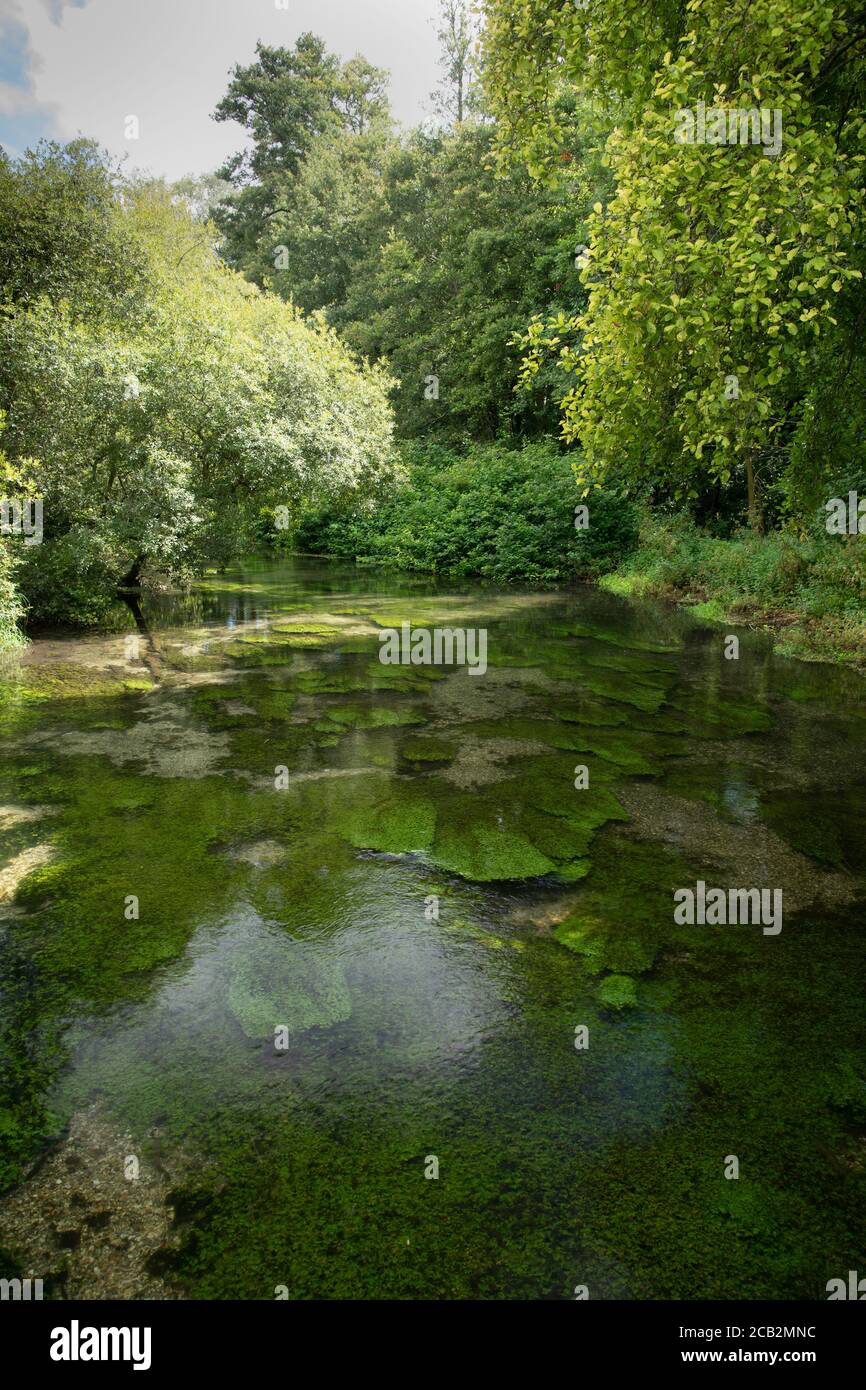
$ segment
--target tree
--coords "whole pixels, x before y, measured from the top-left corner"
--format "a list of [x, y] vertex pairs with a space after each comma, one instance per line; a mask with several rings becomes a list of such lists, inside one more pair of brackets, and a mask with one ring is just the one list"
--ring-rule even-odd
[[322, 40], [309, 33], [302, 34], [293, 49], [256, 45], [256, 62], [233, 70], [228, 90], [215, 109], [216, 121], [237, 120], [250, 136], [250, 148], [231, 157], [219, 173], [236, 191], [214, 212], [215, 221], [224, 235], [224, 253], [231, 264], [247, 272], [260, 266], [258, 244], [271, 217], [292, 212], [296, 186], [305, 162], [318, 139], [337, 139], [342, 131], [362, 135], [388, 128], [387, 74], [357, 56], [342, 66], [337, 56], [328, 53]]
[[[576, 216], [590, 211], [593, 170], [574, 172], [557, 192], [538, 188], [519, 170], [502, 180], [493, 169], [491, 129], [470, 123], [442, 135], [417, 133], [391, 152], [385, 169], [377, 235], [370, 235], [367, 253], [353, 266], [345, 302], [329, 311], [331, 319], [348, 342], [367, 357], [385, 360], [402, 383], [394, 401], [400, 435], [490, 439], [500, 434], [532, 433], [555, 427], [557, 391], [552, 382], [540, 381], [534, 396], [514, 396], [521, 354], [510, 342], [532, 312], [580, 305], [585, 293], [575, 270]], [[438, 378], [438, 399], [424, 399], [424, 381], [430, 374]], [[559, 372], [559, 396], [568, 380]]]
[[440, 0], [436, 34], [441, 50], [439, 64], [442, 71], [441, 84], [432, 95], [435, 111], [447, 122], [461, 124], [476, 103], [474, 49], [477, 38], [477, 31], [467, 0]]
[[389, 140], [375, 128], [364, 135], [344, 132], [314, 144], [284, 204], [272, 217], [263, 220], [253, 250], [248, 254], [243, 270], [254, 282], [268, 286], [306, 311], [325, 310], [335, 323], [339, 317], [338, 308], [349, 296], [358, 265], [382, 234], [384, 185], [382, 175], [388, 159]]
[[[812, 418], [825, 366], [848, 348], [853, 303], [862, 301], [862, 251], [857, 233], [864, 195], [864, 115], [859, 93], [866, 31], [850, 6], [825, 0], [759, 0], [748, 9], [748, 22], [734, 24], [723, 0], [691, 0], [685, 15], [664, 4], [649, 5], [643, 38], [634, 33], [635, 12], [626, 0], [563, 8], [553, 16], [542, 0], [486, 1], [488, 82], [499, 125], [500, 156], [508, 161], [519, 148], [537, 177], [550, 179], [560, 130], [554, 114], [563, 83], [572, 83], [617, 106], [618, 119], [605, 153], [617, 188], [606, 207], [599, 201], [589, 224], [590, 249], [582, 276], [589, 295], [585, 313], [532, 323], [526, 336], [528, 378], [549, 350], [577, 380], [563, 402], [563, 436], [581, 442], [587, 458], [585, 485], [612, 473], [686, 501], [716, 490], [760, 528], [769, 498], [777, 510], [783, 497], [803, 517], [808, 489], [798, 474], [803, 429]], [[675, 139], [679, 112], [697, 112], [699, 102], [722, 113], [727, 130], [742, 111], [780, 112], [785, 133], [775, 154], [759, 141], [735, 148]]]
[[134, 247], [125, 243], [112, 190], [119, 176], [118, 168], [105, 160], [94, 143], [80, 138], [65, 146], [45, 141], [36, 152], [29, 151], [15, 163], [0, 149], [0, 289], [7, 305], [24, 306], [45, 295], [68, 302], [75, 317], [97, 318], [122, 298], [129, 306], [140, 296], [143, 267]]
[[360, 55], [356, 55], [342, 66], [335, 91], [335, 106], [341, 117], [343, 129], [354, 135], [363, 136], [378, 128], [383, 134], [389, 132], [391, 126], [389, 101], [387, 92], [389, 75], [386, 70], [376, 68]]
[[[390, 465], [391, 416], [384, 373], [356, 362], [322, 320], [308, 320], [278, 297], [261, 292], [218, 260], [214, 227], [193, 220], [185, 205], [161, 184], [128, 185], [116, 194], [107, 181], [92, 212], [95, 232], [111, 223], [143, 272], [144, 301], [114, 295], [95, 323], [67, 298], [43, 294], [36, 301], [0, 306], [0, 402], [7, 412], [6, 446], [11, 467], [30, 467], [44, 498], [45, 540], [22, 557], [21, 582], [43, 616], [64, 616], [68, 594], [91, 617], [90, 597], [119, 583], [136, 584], [147, 567], [179, 573], [206, 557], [226, 556], [249, 544], [260, 511], [373, 487]], [[27, 207], [30, 182], [42, 179], [39, 152], [11, 170], [6, 187], [16, 206]], [[66, 200], [42, 205], [48, 224], [66, 215]]]

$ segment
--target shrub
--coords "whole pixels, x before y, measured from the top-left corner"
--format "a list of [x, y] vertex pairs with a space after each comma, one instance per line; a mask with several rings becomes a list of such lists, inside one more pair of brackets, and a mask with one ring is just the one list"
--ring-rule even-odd
[[611, 493], [596, 491], [586, 500], [590, 521], [587, 530], [575, 530], [575, 508], [580, 502], [570, 458], [547, 439], [516, 450], [497, 445], [476, 446], [460, 457], [439, 445], [409, 445], [404, 448], [405, 475], [368, 509], [314, 511], [303, 516], [294, 538], [299, 548], [373, 563], [451, 575], [480, 575], [499, 581], [555, 582], [575, 578], [594, 578], [616, 566], [638, 539], [635, 507]]
[[17, 590], [13, 577], [14, 561], [9, 549], [4, 542], [0, 540], [0, 652], [8, 651], [22, 644], [22, 639], [18, 624], [24, 612], [24, 605]]

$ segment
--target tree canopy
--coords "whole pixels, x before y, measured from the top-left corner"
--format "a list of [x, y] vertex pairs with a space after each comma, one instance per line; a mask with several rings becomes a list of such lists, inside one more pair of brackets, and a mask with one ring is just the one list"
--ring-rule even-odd
[[[97, 569], [114, 582], [136, 579], [145, 564], [176, 571], [205, 554], [220, 557], [248, 543], [259, 511], [376, 486], [376, 480], [391, 467], [391, 421], [385, 374], [354, 359], [326, 323], [259, 289], [219, 260], [214, 226], [192, 218], [185, 201], [157, 182], [122, 186], [91, 145], [60, 149], [50, 145], [0, 170], [0, 216], [10, 230], [0, 318], [0, 389], [7, 414], [4, 442], [10, 465], [22, 468], [44, 499], [45, 542], [24, 558], [23, 584], [38, 593], [43, 612], [47, 590], [57, 588], [54, 563], [74, 577]], [[50, 249], [48, 264], [26, 269], [43, 244]], [[66, 249], [82, 246], [83, 255], [68, 262]]]
[[[858, 7], [822, 0], [756, 0], [734, 7], [719, 0], [692, 0], [686, 5], [608, 0], [553, 7], [541, 0], [484, 0], [486, 92], [497, 119], [498, 154], [503, 165], [520, 158], [540, 181], [555, 179], [563, 94], [570, 91], [614, 115], [604, 154], [616, 191], [594, 205], [582, 278], [589, 296], [583, 313], [536, 316], [523, 341], [528, 381], [550, 351], [577, 380], [563, 400], [563, 436], [583, 444], [586, 483], [616, 474], [633, 484], [648, 483], [679, 500], [712, 498], [715, 505], [745, 505], [754, 525], [763, 524], [766, 509], [803, 519], [851, 464], [839, 450], [839, 432], [852, 449], [865, 424], [862, 388], [840, 402], [837, 366], [845, 361], [849, 386], [862, 382], [863, 243], [860, 231], [864, 189], [863, 16]], [[763, 142], [677, 141], [677, 113], [698, 110], [698, 104], [741, 122], [739, 113], [766, 112], [782, 123], [776, 155]]]

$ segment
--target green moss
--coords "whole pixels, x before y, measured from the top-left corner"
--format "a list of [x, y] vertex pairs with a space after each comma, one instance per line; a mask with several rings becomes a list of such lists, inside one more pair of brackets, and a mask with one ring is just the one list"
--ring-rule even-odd
[[478, 882], [538, 877], [556, 869], [553, 861], [540, 852], [521, 831], [492, 823], [473, 822], [467, 815], [456, 820], [440, 821], [431, 855], [432, 862], [439, 867]]
[[12, 703], [41, 705], [46, 702], [112, 697], [128, 692], [134, 694], [152, 689], [155, 683], [146, 676], [102, 669], [69, 662], [55, 663], [16, 665], [13, 679], [3, 689], [4, 698]]
[[363, 729], [373, 729], [383, 727], [395, 727], [423, 723], [423, 716], [410, 709], [380, 705], [353, 704], [329, 706], [327, 712], [327, 720], [341, 726]]
[[637, 1003], [637, 996], [635, 980], [626, 975], [609, 975], [598, 985], [596, 993], [600, 1002], [608, 1008], [619, 1009], [634, 1007]]
[[436, 825], [436, 809], [431, 800], [397, 784], [392, 784], [385, 792], [380, 783], [376, 783], [371, 797], [348, 807], [338, 818], [339, 831], [357, 848], [394, 853], [423, 852], [431, 849]]
[[657, 951], [634, 935], [626, 925], [589, 912], [579, 910], [570, 915], [555, 928], [554, 935], [561, 945], [581, 956], [594, 974], [606, 970], [642, 973], [652, 967]]
[[294, 688], [300, 693], [316, 696], [322, 694], [343, 694], [365, 688], [364, 682], [346, 672], [333, 670], [323, 671], [299, 671], [293, 678]]
[[359, 688], [366, 688], [372, 690], [392, 690], [412, 694], [424, 695], [430, 692], [431, 685], [447, 677], [447, 671], [436, 667], [389, 665], [383, 664], [377, 659], [366, 664], [361, 670]]
[[263, 942], [236, 963], [230, 985], [227, 999], [232, 1012], [246, 1035], [251, 1038], [273, 1037], [275, 1028], [286, 1028], [289, 1038], [296, 1038], [312, 1028], [330, 1027], [351, 1017], [351, 1000], [344, 972], [337, 961], [324, 962], [312, 946], [287, 939]]
[[443, 763], [451, 761], [456, 754], [456, 746], [452, 741], [428, 735], [420, 735], [404, 739], [400, 746], [401, 756], [412, 762], [431, 763]]
[[628, 820], [627, 814], [607, 786], [594, 775], [596, 769], [590, 769], [590, 785], [584, 789], [574, 787], [576, 759], [559, 757], [539, 757], [532, 760], [520, 778], [520, 796], [526, 807], [521, 816], [526, 825], [547, 826], [548, 820], [539, 820], [538, 812], [561, 822], [560, 834], [569, 847], [568, 858], [584, 853], [588, 849], [596, 830], [611, 822]]
[[666, 655], [676, 653], [679, 649], [679, 644], [666, 642], [656, 642], [643, 638], [620, 625], [609, 629], [595, 623], [568, 623], [567, 630], [572, 636], [591, 638], [597, 641], [611, 644], [621, 649], [652, 654]]
[[271, 687], [263, 690], [257, 690], [251, 693], [253, 707], [260, 718], [271, 721], [283, 721], [289, 718], [295, 707], [297, 697], [293, 691]]
[[525, 950], [525, 943], [519, 940], [503, 938], [480, 926], [462, 919], [457, 919], [444, 924], [445, 930], [458, 932], [462, 935], [478, 942], [487, 948], [497, 950], [509, 948], [515, 950]]
[[680, 691], [670, 702], [673, 710], [681, 714], [694, 736], [703, 737], [733, 737], [747, 733], [765, 732], [772, 726], [768, 711], [755, 702], [740, 700], [703, 688], [689, 694]]

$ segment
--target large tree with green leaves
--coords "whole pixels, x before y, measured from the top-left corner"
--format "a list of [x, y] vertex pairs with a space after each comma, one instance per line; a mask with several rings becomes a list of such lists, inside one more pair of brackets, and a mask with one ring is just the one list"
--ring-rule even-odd
[[[371, 488], [390, 465], [391, 416], [383, 373], [358, 363], [322, 320], [308, 319], [278, 297], [261, 291], [223, 263], [214, 252], [215, 228], [193, 218], [184, 202], [158, 183], [116, 187], [111, 171], [104, 167], [101, 185], [92, 177], [89, 217], [100, 246], [122, 247], [138, 277], [133, 294], [122, 276], [109, 293], [97, 268], [76, 271], [78, 278], [21, 298], [14, 277], [0, 288], [0, 404], [7, 412], [4, 446], [11, 467], [25, 468], [44, 499], [45, 541], [22, 556], [24, 585], [45, 612], [66, 590], [80, 595], [121, 582], [136, 583], [147, 566], [176, 572], [206, 556], [227, 555], [249, 541], [259, 512]], [[15, 221], [60, 158], [50, 146], [7, 167], [0, 217], [7, 220], [26, 258], [29, 224]], [[68, 240], [67, 222], [81, 213], [60, 177], [54, 198], [41, 199], [42, 237]], [[92, 173], [95, 156], [90, 148], [71, 156]]]
[[293, 48], [257, 45], [255, 62], [233, 69], [226, 94], [218, 103], [214, 115], [217, 121], [235, 120], [243, 126], [249, 137], [249, 147], [230, 158], [219, 173], [235, 190], [214, 215], [224, 235], [223, 253], [230, 262], [250, 274], [261, 274], [262, 245], [270, 219], [294, 213], [296, 188], [305, 162], [317, 141], [336, 139], [342, 133], [363, 137], [388, 128], [390, 121], [386, 88], [387, 74], [358, 56], [344, 63], [327, 50], [322, 40], [311, 33], [302, 34]]
[[[528, 378], [551, 350], [577, 381], [563, 401], [563, 435], [582, 443], [586, 457], [585, 484], [613, 474], [684, 500], [714, 498], [721, 509], [743, 507], [754, 525], [762, 525], [767, 503], [803, 518], [850, 465], [815, 424], [839, 413], [834, 377], [842, 360], [851, 386], [862, 379], [863, 260], [864, 122], [863, 87], [866, 22], [860, 8], [833, 0], [689, 0], [689, 4], [600, 0], [564, 6], [541, 0], [484, 0], [487, 96], [497, 116], [500, 160], [523, 159], [537, 179], [555, 177], [563, 90], [571, 89], [615, 115], [606, 150], [616, 193], [595, 207], [583, 277], [589, 296], [585, 313], [534, 320], [526, 336]], [[697, 114], [699, 103], [737, 125], [737, 144], [679, 140], [685, 110]], [[781, 113], [781, 147], [741, 139], [739, 112]], [[866, 419], [861, 394], [842, 413], [841, 432], [848, 441], [861, 437]]]

